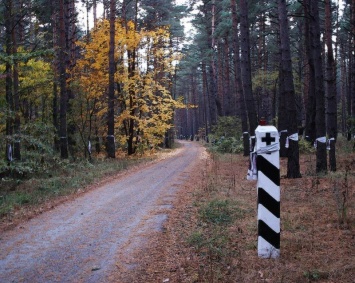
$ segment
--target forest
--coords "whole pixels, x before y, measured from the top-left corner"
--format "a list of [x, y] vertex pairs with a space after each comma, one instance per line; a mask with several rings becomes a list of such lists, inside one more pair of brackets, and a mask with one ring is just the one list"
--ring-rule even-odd
[[[221, 138], [241, 148], [245, 155], [249, 154], [249, 143], [260, 118], [277, 127], [280, 133], [281, 155], [287, 157], [287, 178], [300, 178], [299, 159], [299, 141], [304, 140], [316, 145], [316, 172], [336, 171], [336, 139], [341, 136], [350, 141], [355, 133], [355, 1], [310, 1], [191, 0], [187, 2], [159, 0], [31, 0], [1, 0], [0, 13], [0, 132], [2, 157], [0, 161], [1, 175], [6, 176], [15, 170], [19, 175], [32, 170], [48, 160], [84, 158], [90, 160], [101, 154], [114, 159], [119, 151], [128, 155], [141, 154], [159, 146], [171, 148], [174, 138], [199, 139], [213, 142]], [[192, 29], [183, 29], [187, 19], [191, 22]], [[94, 23], [90, 28], [89, 19]]]

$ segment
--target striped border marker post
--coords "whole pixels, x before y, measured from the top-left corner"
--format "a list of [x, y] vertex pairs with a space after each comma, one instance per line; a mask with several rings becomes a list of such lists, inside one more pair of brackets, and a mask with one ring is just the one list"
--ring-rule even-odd
[[257, 165], [258, 179], [257, 183], [258, 203], [258, 256], [264, 258], [278, 258], [280, 254], [280, 176], [279, 153], [280, 148], [279, 143], [279, 135], [277, 129], [273, 126], [258, 126], [255, 131], [256, 141]]

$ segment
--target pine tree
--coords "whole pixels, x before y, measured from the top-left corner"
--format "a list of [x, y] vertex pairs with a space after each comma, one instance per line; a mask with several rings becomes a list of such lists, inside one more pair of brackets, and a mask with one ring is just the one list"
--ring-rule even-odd
[[109, 71], [108, 94], [108, 102], [107, 125], [107, 129], [106, 146], [107, 156], [111, 158], [115, 158], [115, 139], [114, 135], [115, 123], [115, 115], [114, 111], [115, 103], [114, 104], [115, 98], [115, 85], [114, 81], [115, 69], [115, 60], [114, 56], [115, 44], [115, 34], [116, 4], [116, 0], [110, 0], [110, 27], [109, 50]]
[[[280, 91], [279, 95], [283, 97], [286, 105], [287, 120], [286, 120], [288, 135], [296, 134], [298, 136], [297, 117], [297, 112], [295, 100], [295, 94], [293, 78], [292, 64], [289, 37], [289, 26], [287, 18], [286, 0], [278, 0], [278, 10], [280, 30], [280, 40], [281, 66]], [[287, 172], [287, 178], [301, 178], [299, 160], [299, 154], [298, 137], [297, 138], [290, 138], [289, 140]]]
[[320, 39], [320, 25], [319, 8], [318, 1], [310, 1], [310, 37], [312, 41], [311, 48], [311, 52], [312, 60], [314, 63], [314, 76], [316, 111], [315, 115], [316, 131], [316, 138], [317, 154], [316, 169], [317, 173], [326, 172], [327, 170], [327, 160], [326, 143], [324, 140], [326, 137], [325, 110], [325, 98], [324, 83], [323, 68], [322, 51], [322, 47]]
[[68, 55], [66, 36], [66, 28], [65, 23], [66, 19], [65, 14], [67, 7], [64, 0], [58, 0], [58, 11], [59, 19], [58, 24], [59, 26], [57, 31], [59, 32], [58, 39], [59, 46], [58, 67], [59, 80], [60, 92], [60, 102], [59, 123], [60, 121], [59, 131], [60, 145], [61, 157], [65, 159], [69, 157], [68, 145], [67, 122], [67, 105], [68, 101], [67, 84], [67, 53]]
[[337, 98], [336, 75], [336, 66], [334, 57], [333, 53], [332, 26], [332, 9], [330, 0], [325, 0], [325, 33], [327, 50], [326, 57], [326, 74], [327, 96], [327, 131], [330, 145], [329, 156], [329, 166], [331, 171], [336, 171], [336, 164], [335, 145], [337, 137]]
[[257, 116], [255, 108], [255, 104], [253, 96], [252, 87], [251, 69], [250, 54], [250, 41], [249, 30], [248, 7], [248, 1], [244, 0], [240, 0], [240, 30], [241, 38], [240, 36], [241, 44], [241, 72], [243, 91], [246, 103], [247, 109], [248, 118], [249, 126], [249, 133], [253, 136], [258, 123], [257, 122]]

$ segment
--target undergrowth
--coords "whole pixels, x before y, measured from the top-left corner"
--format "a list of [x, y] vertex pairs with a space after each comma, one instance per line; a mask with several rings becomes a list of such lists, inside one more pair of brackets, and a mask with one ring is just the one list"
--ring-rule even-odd
[[94, 159], [90, 162], [84, 159], [75, 161], [65, 160], [58, 158], [53, 158], [29, 164], [25, 161], [21, 162], [12, 162], [10, 165], [6, 164], [2, 164], [2, 172], [6, 172], [6, 176], [3, 176], [0, 180], [0, 218], [5, 218], [10, 221], [16, 212], [24, 209], [30, 206], [38, 206], [58, 197], [65, 196], [84, 191], [86, 186], [106, 176], [113, 175], [137, 163], [147, 161], [147, 158], [134, 159], [120, 158], [112, 159], [100, 158]]
[[[342, 137], [337, 144], [337, 172], [330, 172], [326, 175], [318, 176], [315, 171], [315, 153], [311, 145], [305, 142], [301, 143], [301, 169], [303, 177], [299, 179], [281, 179], [281, 257], [277, 260], [257, 258], [257, 230], [256, 183], [245, 180], [248, 163], [248, 158], [232, 154], [221, 154], [211, 151], [211, 157], [202, 178], [194, 199], [197, 221], [194, 229], [190, 229], [185, 241], [197, 256], [197, 268], [189, 278], [188, 274], [183, 282], [190, 282], [191, 277], [197, 282], [353, 282], [352, 274], [355, 270], [355, 264], [349, 262], [355, 251], [353, 241], [355, 226], [354, 186], [355, 180], [355, 157], [350, 145]], [[287, 157], [281, 160], [281, 168], [287, 166]]]

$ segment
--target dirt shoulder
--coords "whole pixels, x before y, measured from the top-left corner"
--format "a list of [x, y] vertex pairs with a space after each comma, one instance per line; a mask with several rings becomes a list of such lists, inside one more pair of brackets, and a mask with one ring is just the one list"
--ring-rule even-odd
[[[338, 171], [322, 177], [312, 174], [315, 162], [314, 155], [301, 155], [301, 172], [303, 177], [299, 179], [281, 179], [281, 257], [277, 260], [257, 258], [256, 183], [245, 180], [248, 158], [238, 155], [210, 156], [190, 178], [177, 198], [162, 231], [156, 232], [152, 238], [148, 249], [136, 251], [135, 257], [136, 269], [125, 271], [119, 282], [333, 282], [354, 282], [355, 266], [355, 178], [354, 163], [355, 157], [353, 153], [338, 158]], [[212, 225], [210, 220], [221, 212], [230, 213], [234, 221]], [[281, 177], [286, 174], [287, 159], [281, 159]], [[219, 201], [224, 205], [213, 211], [213, 204]], [[346, 214], [342, 220], [342, 208]]]

